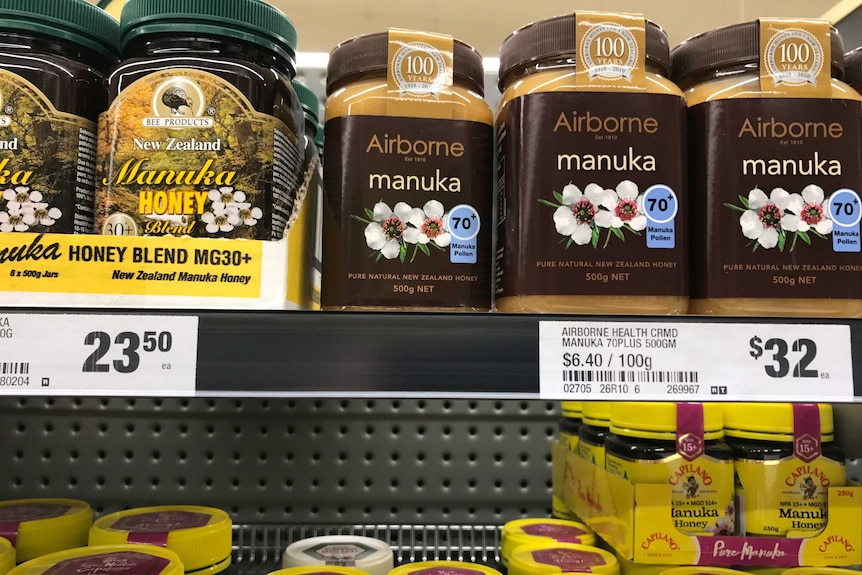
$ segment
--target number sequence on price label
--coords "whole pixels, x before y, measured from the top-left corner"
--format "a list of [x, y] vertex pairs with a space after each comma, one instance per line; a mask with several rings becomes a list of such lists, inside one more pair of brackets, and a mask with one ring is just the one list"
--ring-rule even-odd
[[540, 396], [545, 399], [624, 400], [628, 399], [701, 401], [706, 400], [735, 401], [805, 401], [852, 400], [854, 396], [850, 328], [846, 325], [769, 324], [765, 325], [720, 323], [618, 322], [542, 321], [539, 325]]
[[0, 314], [0, 395], [56, 395], [69, 394], [92, 395], [193, 395], [195, 391], [197, 358], [198, 317], [192, 316], [100, 315], [66, 314]]

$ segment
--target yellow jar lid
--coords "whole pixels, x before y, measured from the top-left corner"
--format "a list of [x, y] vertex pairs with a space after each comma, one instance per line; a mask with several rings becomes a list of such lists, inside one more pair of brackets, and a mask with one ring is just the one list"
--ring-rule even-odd
[[[678, 403], [670, 402], [612, 402], [610, 410], [610, 431], [615, 434], [630, 437], [647, 439], [668, 440], [676, 440], [677, 426]], [[704, 403], [700, 404], [680, 404], [684, 406], [691, 405], [691, 408], [702, 408], [703, 416], [704, 439], [718, 439], [724, 436], [723, 423], [723, 409], [721, 404], [715, 403]]]
[[686, 566], [670, 568], [662, 571], [661, 575], [749, 575], [745, 573], [747, 572], [726, 568], [712, 567], [706, 566]]
[[601, 427], [608, 427], [610, 423], [611, 402], [603, 401], [593, 401], [589, 402], [583, 402], [582, 409], [582, 421], [586, 424]]
[[[793, 441], [794, 425], [794, 403], [729, 403], [723, 405], [725, 434], [730, 437], [735, 437], [758, 440], [787, 441]], [[828, 404], [817, 404], [820, 420], [821, 432], [824, 441], [831, 441], [834, 433], [834, 423], [832, 406]]]
[[0, 537], [0, 575], [6, 575], [16, 564], [16, 554], [15, 549], [7, 539]]
[[582, 419], [583, 406], [584, 402], [580, 401], [563, 401], [561, 404], [561, 409], [563, 417], [567, 418], [578, 419]]
[[504, 525], [501, 535], [501, 556], [503, 565], [507, 565], [510, 557], [515, 548], [527, 544], [577, 543], [584, 545], [593, 546], [596, 542], [595, 532], [585, 524], [567, 520], [559, 519], [542, 518], [540, 519], [521, 519], [508, 522]]
[[304, 566], [288, 568], [271, 572], [267, 575], [369, 575], [366, 571], [351, 567], [322, 565], [318, 566]]
[[409, 563], [393, 569], [387, 575], [502, 575], [499, 571], [480, 564], [457, 561], [425, 561], [421, 562]]
[[123, 544], [127, 543], [156, 545], [171, 550], [179, 556], [187, 573], [194, 572], [218, 573], [230, 565], [232, 534], [232, 523], [227, 513], [217, 508], [195, 506], [158, 506], [133, 509], [110, 514], [97, 519], [90, 530], [89, 545]]
[[508, 575], [549, 575], [568, 572], [589, 573], [605, 575], [619, 575], [619, 564], [617, 559], [613, 554], [598, 548], [580, 544], [568, 543], [540, 544], [523, 545], [515, 548], [510, 556], [508, 564]]
[[94, 513], [87, 502], [71, 499], [39, 498], [0, 501], [0, 535], [8, 540], [16, 549], [16, 558], [19, 563], [55, 552], [87, 545], [87, 532], [92, 523]]
[[113, 575], [183, 575], [183, 565], [177, 555], [171, 551], [153, 546], [131, 545], [105, 545], [107, 546], [83, 547], [57, 552], [24, 563], [11, 570], [8, 575], [42, 575], [50, 571], [52, 575], [102, 575], [108, 571]]
[[831, 567], [797, 567], [783, 571], [782, 575], [860, 575], [859, 571], [851, 569]]

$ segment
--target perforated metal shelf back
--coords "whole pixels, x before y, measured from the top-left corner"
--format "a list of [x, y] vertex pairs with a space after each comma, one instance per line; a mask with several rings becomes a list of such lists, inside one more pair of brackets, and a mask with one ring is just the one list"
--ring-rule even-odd
[[451, 560], [485, 564], [492, 567], [500, 567], [500, 525], [412, 525], [386, 524], [382, 525], [317, 525], [280, 527], [255, 525], [234, 526], [234, 549], [233, 556], [235, 573], [257, 575], [279, 567], [284, 549], [293, 542], [311, 537], [326, 535], [357, 535], [375, 538], [388, 543], [392, 549], [396, 565], [421, 561], [434, 561]]
[[191, 503], [216, 506], [229, 510], [236, 524], [494, 524], [521, 517], [549, 514], [551, 474], [549, 440], [556, 435], [559, 414], [555, 403], [536, 401], [164, 399], [1, 398], [0, 407], [0, 464], [5, 470], [0, 479], [0, 498], [63, 496], [89, 500], [98, 514], [143, 505]]

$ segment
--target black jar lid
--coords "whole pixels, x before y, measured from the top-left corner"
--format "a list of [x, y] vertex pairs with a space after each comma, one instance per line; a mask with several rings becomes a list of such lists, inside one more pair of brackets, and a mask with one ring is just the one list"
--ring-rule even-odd
[[[535, 62], [555, 58], [575, 58], [577, 51], [576, 24], [577, 13], [573, 13], [534, 22], [520, 28], [508, 36], [501, 45], [500, 52], [499, 86], [502, 91], [512, 73]], [[670, 73], [670, 52], [667, 34], [659, 25], [649, 20], [645, 20], [645, 57], [648, 62], [658, 67], [665, 76]]]
[[[388, 69], [388, 32], [384, 32], [358, 36], [343, 42], [334, 48], [330, 54], [327, 70], [327, 79], [326, 94], [331, 94], [333, 90], [362, 75], [379, 73], [385, 75]], [[453, 42], [453, 77], [464, 82], [480, 95], [484, 95], [484, 71], [482, 57], [473, 47], [455, 38]]]
[[115, 60], [119, 50], [119, 25], [109, 14], [92, 4], [79, 0], [0, 0], [0, 28], [15, 31], [25, 30], [73, 42], [83, 47]]
[[849, 52], [844, 55], [844, 77], [846, 82], [857, 89], [862, 88], [862, 46]]
[[[679, 84], [686, 83], [725, 68], [758, 63], [760, 59], [760, 21], [753, 21], [721, 27], [689, 38], [676, 47], [671, 53], [672, 67], [672, 79]], [[844, 54], [843, 41], [838, 30], [831, 26], [831, 56], [832, 76], [840, 80], [844, 73]]]

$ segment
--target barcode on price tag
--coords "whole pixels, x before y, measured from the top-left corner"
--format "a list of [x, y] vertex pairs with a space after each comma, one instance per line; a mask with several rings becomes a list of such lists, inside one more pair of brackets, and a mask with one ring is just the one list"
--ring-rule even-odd
[[195, 316], [46, 314], [0, 314], [0, 395], [139, 395], [187, 396], [195, 393], [197, 357], [198, 320]]
[[707, 400], [736, 401], [852, 401], [854, 397], [850, 327], [846, 325], [795, 324], [687, 323], [622, 321], [618, 322], [562, 321], [541, 321], [539, 325], [540, 394], [543, 399], [700, 401]]

